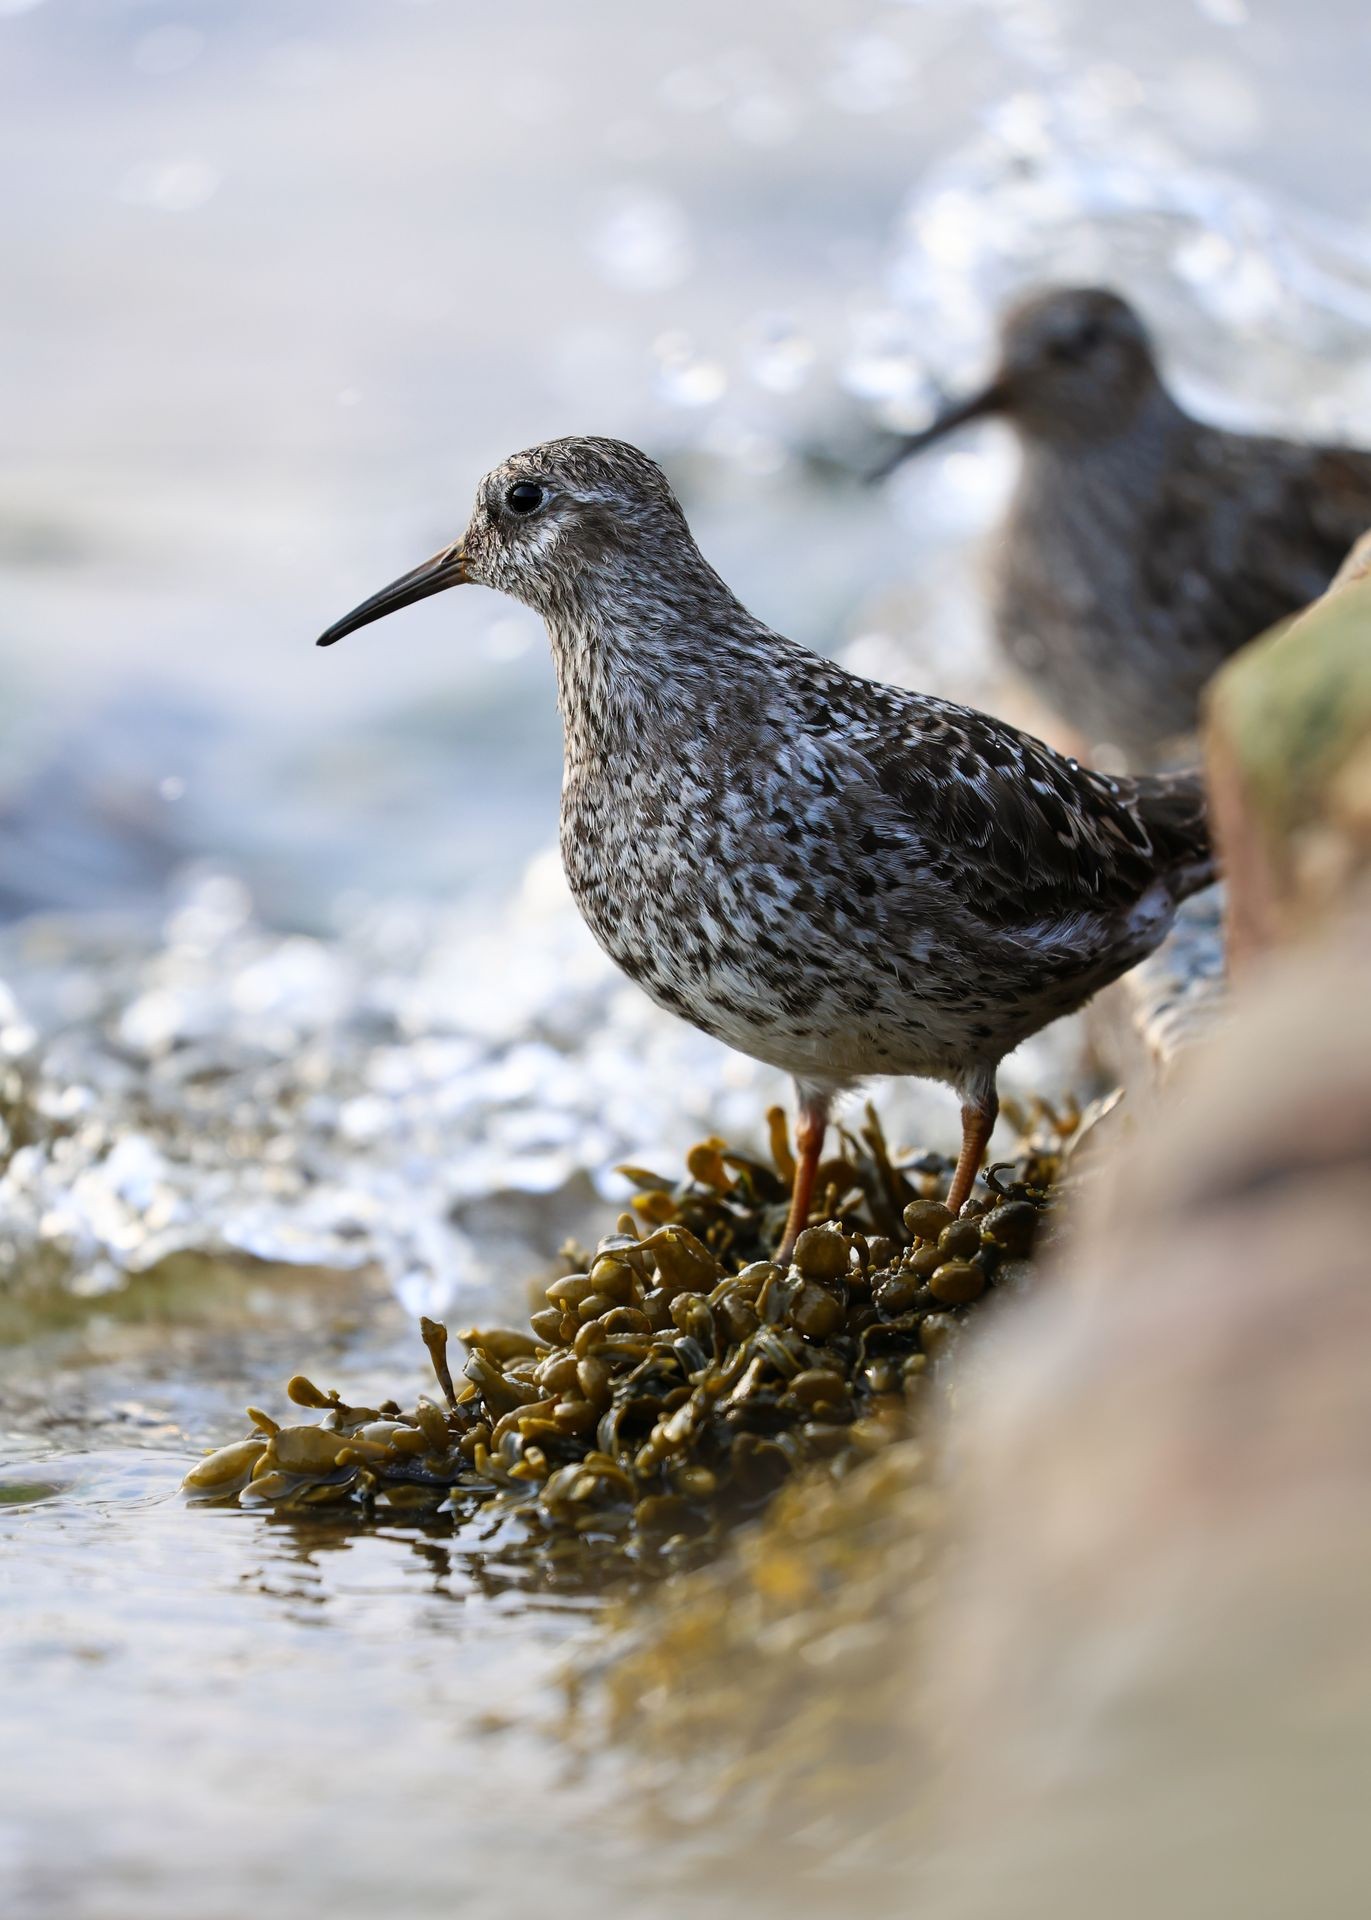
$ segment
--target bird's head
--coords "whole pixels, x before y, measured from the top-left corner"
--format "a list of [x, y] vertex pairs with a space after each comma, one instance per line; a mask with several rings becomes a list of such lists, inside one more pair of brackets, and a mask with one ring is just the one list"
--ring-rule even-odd
[[1030, 432], [1067, 437], [1110, 437], [1128, 426], [1139, 403], [1158, 378], [1148, 331], [1134, 308], [1113, 291], [1096, 288], [1056, 289], [1028, 298], [1010, 311], [1002, 324], [1000, 366], [995, 382], [1003, 394], [1002, 409]]
[[661, 470], [648, 456], [625, 442], [599, 437], [577, 437], [547, 443], [511, 456], [482, 479], [467, 526], [461, 538], [356, 607], [321, 636], [318, 645], [329, 645], [360, 627], [451, 586], [471, 582], [494, 587], [550, 618], [573, 610], [579, 600], [616, 590], [665, 545], [668, 552], [690, 538], [682, 512]]
[[884, 472], [971, 420], [1003, 416], [1028, 437], [1081, 446], [1111, 439], [1128, 429], [1143, 402], [1160, 384], [1148, 331], [1134, 309], [1118, 295], [1103, 288], [1054, 288], [1028, 297], [1011, 309], [1001, 322], [999, 363], [988, 385], [967, 399], [949, 407], [926, 429], [902, 442]]

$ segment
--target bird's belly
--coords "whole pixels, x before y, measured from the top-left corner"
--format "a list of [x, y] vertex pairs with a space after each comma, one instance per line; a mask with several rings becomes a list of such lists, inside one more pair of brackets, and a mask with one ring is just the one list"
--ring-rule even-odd
[[562, 846], [568, 881], [584, 919], [601, 948], [654, 1002], [740, 1052], [801, 1077], [839, 1082], [889, 1074], [952, 1078], [970, 1059], [996, 1059], [1030, 1031], [1015, 1006], [997, 1004], [977, 987], [964, 956], [934, 948], [908, 929], [899, 940], [809, 902], [797, 908], [771, 864], [737, 859], [716, 863], [677, 842], [669, 859], [648, 822], [626, 832], [607, 830], [603, 814], [576, 809], [564, 815]]

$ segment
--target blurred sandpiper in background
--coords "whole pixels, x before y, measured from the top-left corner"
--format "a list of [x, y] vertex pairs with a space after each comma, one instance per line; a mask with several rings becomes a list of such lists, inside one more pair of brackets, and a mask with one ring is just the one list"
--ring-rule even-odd
[[[222, 1890], [209, 1919], [368, 1899], [416, 1916], [453, 1910], [433, 1849], [464, 1794], [463, 1860], [543, 1892], [520, 1799], [555, 1770], [546, 1748], [452, 1750], [448, 1717], [491, 1677], [527, 1687], [545, 1649], [500, 1640], [503, 1591], [461, 1561], [311, 1555], [264, 1531], [250, 1621], [226, 1598], [246, 1577], [222, 1527], [187, 1528], [148, 1461], [221, 1435], [230, 1407], [299, 1360], [300, 1327], [337, 1299], [326, 1350], [368, 1368], [421, 1310], [470, 1318], [626, 1191], [611, 1169], [625, 1156], [671, 1164], [704, 1129], [753, 1138], [782, 1080], [653, 1010], [600, 956], [570, 905], [554, 851], [561, 745], [545, 639], [536, 618], [482, 592], [436, 599], [322, 657], [312, 640], [336, 613], [462, 531], [477, 478], [514, 448], [574, 432], [626, 437], [663, 462], [707, 557], [769, 624], [861, 671], [1049, 726], [992, 648], [980, 568], [1016, 471], [1011, 432], [987, 420], [872, 489], [863, 478], [892, 434], [915, 434], [992, 365], [997, 315], [1032, 285], [1112, 285], [1144, 313], [1178, 397], [1219, 425], [1371, 446], [1371, 21], [1361, 0], [1158, 0], [1134, 9], [1063, 0], [701, 0], [686, 7], [405, 0], [0, 0], [0, 685], [0, 1328], [0, 1424], [39, 1474], [16, 1664], [0, 1700], [55, 1730], [46, 1759], [0, 1775], [0, 1909], [72, 1920], [187, 1914], [190, 1879]], [[217, 1293], [214, 1367], [185, 1328], [209, 1311], [198, 1294], [154, 1359], [132, 1336], [139, 1279], [185, 1259], [251, 1263], [272, 1282]], [[219, 1713], [212, 1765], [200, 1749], [206, 1632], [285, 1680], [273, 1705]], [[1065, 1022], [1006, 1064], [1005, 1091], [1093, 1087], [1086, 1034]], [[312, 1795], [321, 1733], [388, 1754], [382, 1822], [358, 1784], [319, 1817]], [[956, 1137], [952, 1097], [910, 1088], [879, 1096], [894, 1138]], [[97, 1623], [68, 1598], [97, 1538], [120, 1555], [129, 1597]], [[85, 1764], [102, 1803], [73, 1836], [59, 1789]], [[429, 1655], [455, 1597], [492, 1632]], [[153, 1675], [159, 1704], [134, 1783], [123, 1756]], [[360, 1559], [376, 1609], [337, 1621]], [[596, 1906], [592, 1882], [558, 1883], [567, 1915]], [[150, 1586], [166, 1603], [155, 1649], [141, 1598]], [[178, 1582], [219, 1596], [208, 1627]], [[108, 1689], [71, 1681], [106, 1660]]]

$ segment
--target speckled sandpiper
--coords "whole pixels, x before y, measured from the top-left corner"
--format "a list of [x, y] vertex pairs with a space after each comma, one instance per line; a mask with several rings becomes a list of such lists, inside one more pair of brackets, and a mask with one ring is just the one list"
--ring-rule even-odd
[[1147, 330], [1133, 307], [1113, 292], [1096, 288], [1057, 288], [1033, 295], [1011, 309], [1002, 322], [998, 368], [987, 386], [896, 448], [881, 473], [969, 421], [1000, 415], [1015, 428], [1022, 451], [1021, 473], [1004, 528], [992, 546], [994, 626], [1009, 659], [1079, 736], [1086, 751], [1108, 742], [1133, 766], [1150, 766], [1196, 727], [1202, 688], [1230, 653], [1312, 601], [1327, 586], [1355, 539], [1371, 524], [1371, 452], [1233, 432], [1195, 420], [1164, 385]]
[[565, 742], [560, 848], [573, 896], [599, 944], [659, 1004], [741, 1051], [790, 1072], [797, 1085], [799, 1162], [782, 1255], [806, 1221], [832, 1100], [870, 1075], [918, 1075], [947, 1082], [962, 1099], [962, 1147], [947, 1204], [958, 1210], [970, 1194], [997, 1112], [996, 1073], [1003, 1055], [1144, 957], [1165, 935], [1179, 901], [1212, 877], [1203, 796], [1196, 776], [1116, 780], [1082, 768], [1008, 725], [963, 707], [859, 678], [781, 637], [747, 612], [701, 555], [661, 470], [637, 448], [607, 438], [568, 438], [516, 454], [482, 480], [464, 537], [367, 600], [321, 635], [320, 646], [446, 587], [473, 581], [509, 594], [540, 613], [550, 634]]

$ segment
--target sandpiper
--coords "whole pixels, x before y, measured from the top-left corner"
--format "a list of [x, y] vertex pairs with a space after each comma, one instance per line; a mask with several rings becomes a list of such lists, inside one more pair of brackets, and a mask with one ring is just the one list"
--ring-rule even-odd
[[799, 1164], [781, 1256], [805, 1223], [833, 1098], [869, 1076], [915, 1074], [947, 1082], [962, 1099], [962, 1146], [947, 1203], [957, 1211], [971, 1190], [997, 1113], [996, 1074], [1003, 1055], [1144, 957], [1164, 936], [1180, 900], [1212, 878], [1204, 802], [1197, 776], [1118, 780], [1084, 769], [1008, 725], [966, 708], [859, 678], [780, 636], [748, 612], [703, 558], [661, 470], [637, 448], [607, 438], [568, 438], [516, 454], [483, 479], [463, 538], [361, 604], [320, 636], [320, 646], [444, 588], [473, 581], [514, 596], [544, 617], [552, 646], [565, 744], [560, 846], [572, 893], [597, 942], [656, 1002], [741, 1051], [790, 1072], [797, 1084]]
[[1299, 610], [1325, 589], [1355, 539], [1371, 524], [1371, 452], [1232, 432], [1195, 420], [1177, 403], [1163, 382], [1146, 328], [1133, 307], [1113, 292], [1095, 288], [1061, 288], [1033, 295], [1009, 311], [1002, 324], [998, 367], [987, 386], [902, 443], [880, 473], [968, 422], [998, 415], [1014, 426], [1022, 449], [1022, 469], [1005, 526], [993, 549], [993, 618], [998, 639], [1016, 669], [1036, 685], [1089, 751], [1109, 744], [1130, 766], [1152, 765], [1196, 725], [1201, 691], [1224, 659], [1248, 641]]

